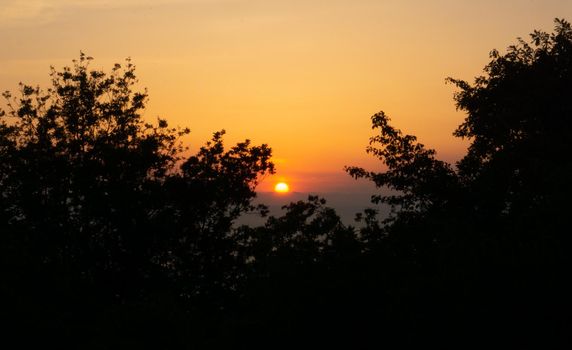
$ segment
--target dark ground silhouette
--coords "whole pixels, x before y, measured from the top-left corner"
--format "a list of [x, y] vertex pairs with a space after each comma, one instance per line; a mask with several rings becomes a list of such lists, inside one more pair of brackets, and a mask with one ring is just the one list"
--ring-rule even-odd
[[350, 176], [368, 179], [396, 195], [374, 197], [374, 201], [393, 206], [391, 217], [380, 221], [372, 209], [361, 214], [361, 228], [344, 225], [323, 198], [313, 197], [287, 205], [285, 215], [268, 218], [264, 225], [253, 227], [232, 225], [241, 214], [254, 211], [264, 214], [266, 208], [252, 206], [258, 177], [274, 170], [268, 145], [253, 146], [247, 141], [225, 149], [220, 131], [197, 154], [183, 159], [180, 139], [188, 130], [169, 127], [164, 119], [148, 125], [140, 117], [147, 94], [133, 91], [136, 80], [132, 62], [115, 66], [109, 74], [88, 69], [91, 59], [82, 54], [72, 67], [52, 71], [52, 87], [45, 91], [23, 84], [17, 97], [5, 93], [9, 106], [0, 116], [0, 292], [4, 341], [24, 347], [57, 345], [61, 348], [280, 348], [371, 348], [439, 345], [445, 347], [569, 348], [571, 344], [570, 236], [572, 81], [572, 29], [567, 21], [557, 19], [554, 33], [534, 32], [529, 43], [521, 40], [504, 54], [494, 51], [483, 75], [471, 83], [449, 78], [458, 89], [455, 99], [458, 108], [468, 114], [454, 135], [470, 139], [469, 151], [455, 166], [436, 159], [435, 152], [391, 126], [383, 111], [371, 117], [376, 132], [367, 151], [387, 165], [387, 172], [377, 173], [348, 166]]

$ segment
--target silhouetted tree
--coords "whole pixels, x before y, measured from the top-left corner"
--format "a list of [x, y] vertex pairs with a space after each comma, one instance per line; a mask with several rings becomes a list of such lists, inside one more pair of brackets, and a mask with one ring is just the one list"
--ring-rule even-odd
[[414, 308], [403, 312], [409, 320], [406, 325], [418, 327], [414, 336], [445, 337], [441, 329], [453, 330], [450, 338], [465, 340], [481, 332], [481, 340], [489, 341], [498, 336], [512, 346], [529, 344], [560, 347], [569, 343], [569, 334], [563, 330], [571, 325], [567, 315], [571, 308], [569, 294], [570, 238], [568, 234], [571, 188], [568, 175], [572, 165], [569, 154], [572, 110], [572, 30], [569, 22], [557, 19], [554, 33], [533, 32], [530, 44], [521, 39], [503, 55], [496, 50], [491, 53], [491, 61], [473, 84], [449, 78], [460, 90], [455, 96], [457, 107], [467, 113], [467, 117], [453, 135], [471, 140], [467, 155], [457, 163], [456, 169], [434, 157], [435, 152], [416, 142], [416, 137], [404, 134], [388, 125], [389, 119], [382, 111], [372, 117], [373, 128], [381, 133], [371, 139], [367, 151], [379, 157], [388, 170], [377, 174], [354, 166], [346, 169], [352, 177], [370, 179], [379, 187], [388, 187], [395, 194], [388, 196], [374, 196], [373, 201], [391, 204], [394, 208], [392, 217], [380, 224], [369, 214], [362, 232], [370, 241], [375, 241], [374, 254], [382, 261], [393, 255], [394, 271], [411, 279], [403, 285], [394, 280], [387, 287], [390, 291], [401, 285], [400, 297]]
[[[435, 150], [426, 149], [424, 145], [416, 142], [416, 137], [411, 135], [404, 135], [398, 130], [389, 125], [389, 119], [383, 111], [372, 116], [372, 129], [379, 129], [380, 134], [370, 138], [370, 145], [366, 151], [377, 157], [387, 166], [388, 170], [382, 173], [369, 172], [360, 167], [346, 167], [346, 171], [354, 178], [366, 178], [374, 182], [377, 187], [387, 187], [396, 194], [384, 196], [376, 195], [372, 197], [372, 202], [389, 204], [392, 208], [392, 215], [388, 218], [387, 222], [395, 221], [394, 213], [399, 212], [399, 219], [403, 220], [406, 216], [423, 215], [431, 208], [443, 205], [451, 196], [451, 192], [457, 185], [457, 176], [448, 163], [435, 159]], [[375, 147], [378, 143], [382, 148]]]
[[491, 52], [492, 61], [485, 67], [485, 76], [477, 77], [473, 85], [461, 80], [448, 79], [460, 89], [455, 98], [459, 109], [467, 112], [467, 117], [455, 132], [455, 136], [469, 138], [471, 142], [468, 153], [458, 164], [460, 177], [484, 201], [479, 203], [482, 212], [494, 212], [505, 215], [529, 215], [548, 206], [550, 211], [562, 209], [567, 201], [570, 187], [567, 174], [571, 164], [569, 159], [572, 101], [572, 30], [569, 22], [557, 19], [555, 32], [551, 34], [535, 30], [531, 35], [531, 44], [520, 39], [518, 45], [510, 46], [506, 54], [502, 55], [496, 50]]
[[[358, 284], [361, 278], [360, 269], [362, 246], [353, 227], [344, 226], [334, 209], [326, 207], [326, 199], [310, 195], [307, 200], [294, 202], [284, 206], [285, 213], [279, 217], [270, 216], [265, 225], [260, 227], [241, 226], [237, 231], [244, 248], [242, 254], [250, 267], [247, 287], [241, 306], [241, 316], [236, 323], [232, 339], [241, 339], [240, 343], [262, 348], [270, 344], [285, 348], [298, 345], [326, 347], [345, 345], [350, 346], [347, 340], [356, 340], [359, 328], [360, 323], [344, 321], [344, 316], [349, 320], [356, 316], [351, 307], [357, 297], [355, 293], [362, 290]], [[245, 338], [250, 328], [259, 330], [255, 337]]]
[[[121, 305], [143, 305], [149, 309], [158, 298], [172, 298], [183, 309], [198, 305], [197, 296], [208, 295], [206, 308], [218, 309], [222, 295], [235, 289], [240, 275], [231, 232], [232, 223], [240, 214], [256, 209], [249, 203], [255, 196], [254, 190], [260, 176], [273, 172], [270, 149], [266, 145], [252, 146], [248, 140], [225, 151], [220, 131], [195, 155], [185, 158], [181, 137], [189, 133], [188, 129], [170, 128], [165, 120], [159, 119], [156, 124], [146, 123], [141, 116], [147, 97], [146, 92], [135, 92], [135, 66], [128, 59], [124, 66], [116, 64], [110, 73], [89, 69], [90, 58], [82, 53], [72, 67], [51, 70], [52, 86], [46, 90], [22, 84], [18, 97], [6, 92], [7, 109], [0, 111], [0, 214], [2, 269], [6, 277], [3, 283], [3, 300], [20, 320], [26, 324], [49, 323], [68, 331], [94, 317], [101, 317], [107, 320], [82, 329], [83, 334], [109, 321], [108, 317], [135, 319], [138, 312], [124, 311]], [[111, 316], [116, 308], [120, 316]]]

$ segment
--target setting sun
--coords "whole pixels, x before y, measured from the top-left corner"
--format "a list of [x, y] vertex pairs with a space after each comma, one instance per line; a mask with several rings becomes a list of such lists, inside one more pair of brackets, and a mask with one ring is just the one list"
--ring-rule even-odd
[[289, 188], [288, 184], [287, 184], [283, 182], [280, 182], [276, 184], [274, 188], [275, 192], [281, 193], [285, 193], [289, 192]]

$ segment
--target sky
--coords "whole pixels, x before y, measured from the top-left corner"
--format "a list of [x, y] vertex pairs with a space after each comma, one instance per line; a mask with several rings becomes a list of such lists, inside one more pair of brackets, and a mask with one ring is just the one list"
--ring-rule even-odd
[[381, 162], [364, 152], [372, 135], [370, 116], [382, 109], [390, 116], [394, 125], [406, 133], [416, 135], [427, 147], [436, 149], [438, 157], [450, 162], [458, 160], [466, 149], [467, 141], [454, 138], [451, 133], [463, 120], [464, 114], [456, 110], [453, 99], [455, 87], [444, 82], [449, 77], [473, 81], [489, 60], [488, 53], [493, 49], [503, 50], [535, 29], [552, 31], [554, 17], [572, 20], [572, 0], [560, 0], [221, 0], [0, 0], [0, 32], [2, 36], [0, 55], [0, 90], [17, 91], [19, 82], [48, 87], [50, 65], [60, 68], [70, 64], [82, 51], [95, 58], [91, 67], [110, 71], [114, 63], [130, 57], [136, 66], [141, 89], [147, 88], [150, 98], [144, 115], [146, 119], [166, 118], [171, 124], [191, 128], [191, 134], [183, 141], [196, 150], [216, 131], [225, 129], [227, 146], [247, 138], [256, 144], [267, 143], [272, 147], [278, 174], [261, 181], [259, 191], [270, 191], [277, 181], [285, 179], [296, 192], [372, 192], [373, 185], [351, 179], [343, 170], [346, 165], [358, 165], [377, 172], [383, 170]]

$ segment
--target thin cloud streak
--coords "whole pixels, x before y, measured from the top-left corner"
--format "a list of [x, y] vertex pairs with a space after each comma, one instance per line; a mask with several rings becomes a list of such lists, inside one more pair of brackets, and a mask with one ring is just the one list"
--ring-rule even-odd
[[20, 0], [3, 0], [0, 9], [0, 27], [4, 25], [33, 25], [49, 23], [57, 19], [65, 10], [112, 9], [139, 8], [153, 6], [163, 6], [177, 4], [217, 4], [223, 2], [235, 2], [240, 0], [123, 0], [119, 1], [115, 0], [28, 0], [24, 1]]

